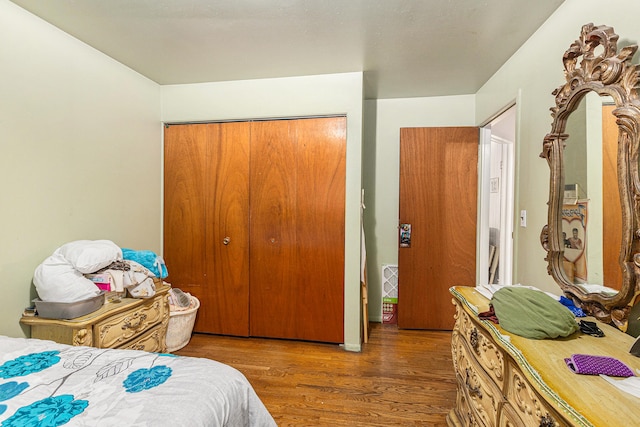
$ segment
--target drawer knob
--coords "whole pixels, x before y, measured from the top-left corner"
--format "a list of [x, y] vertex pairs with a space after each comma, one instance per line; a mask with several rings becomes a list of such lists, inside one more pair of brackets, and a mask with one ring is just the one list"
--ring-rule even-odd
[[134, 316], [126, 318], [122, 326], [122, 330], [131, 329], [136, 330], [143, 326], [143, 322], [145, 321], [147, 317], [146, 314], [137, 314], [137, 312]]
[[482, 392], [479, 385], [475, 387], [472, 386], [470, 382], [470, 369], [466, 367], [466, 375], [465, 384], [468, 390], [470, 396], [474, 397], [475, 396], [476, 396], [480, 399], [482, 399]]
[[547, 414], [541, 418], [539, 426], [542, 427], [555, 427], [556, 423], [552, 416], [549, 414]]
[[478, 332], [476, 328], [475, 328], [470, 332], [469, 341], [473, 349], [476, 353], [478, 353], [479, 345], [479, 339]]

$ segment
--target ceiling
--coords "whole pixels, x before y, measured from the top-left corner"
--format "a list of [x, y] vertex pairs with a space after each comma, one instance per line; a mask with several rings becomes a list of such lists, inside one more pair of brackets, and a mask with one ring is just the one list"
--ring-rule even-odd
[[160, 84], [179, 84], [297, 76], [364, 71], [365, 98], [395, 98], [474, 94], [565, 0], [199, 0], [11, 0], [16, 4]]

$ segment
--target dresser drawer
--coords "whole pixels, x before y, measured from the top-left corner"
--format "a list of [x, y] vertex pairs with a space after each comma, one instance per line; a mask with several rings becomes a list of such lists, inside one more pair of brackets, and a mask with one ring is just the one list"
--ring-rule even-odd
[[498, 427], [528, 427], [524, 423], [518, 416], [514, 409], [513, 409], [509, 403], [505, 403], [501, 410], [499, 418]]
[[456, 375], [458, 383], [458, 394], [464, 393], [465, 406], [469, 407], [469, 416], [464, 416], [471, 425], [478, 423], [481, 425], [494, 426], [497, 424], [499, 411], [504, 401], [502, 393], [495, 383], [484, 371], [476, 360], [472, 352], [468, 347], [465, 341], [461, 339], [452, 339], [453, 346], [452, 350], [456, 368]]
[[132, 309], [113, 316], [95, 325], [94, 341], [95, 346], [99, 348], [108, 348], [119, 347], [126, 343], [133, 338], [148, 330], [155, 325], [161, 323], [166, 316], [165, 312], [167, 309], [164, 302], [164, 297], [161, 296], [147, 301], [143, 304]]
[[472, 351], [473, 355], [476, 360], [497, 385], [499, 389], [504, 390], [506, 366], [504, 353], [496, 344], [489, 333], [478, 325], [459, 305], [455, 305], [458, 312], [457, 319], [459, 325], [458, 330], [462, 338], [467, 342], [468, 346]]
[[479, 418], [475, 411], [470, 407], [467, 395], [461, 387], [465, 387], [463, 384], [459, 384], [459, 388], [456, 399], [456, 406], [449, 414], [447, 420], [447, 425], [457, 427], [461, 426], [468, 427], [485, 427], [479, 420]]
[[512, 407], [513, 413], [527, 426], [557, 427], [572, 426], [552, 408], [547, 403], [531, 386], [522, 372], [516, 365], [509, 363], [508, 368], [508, 380], [506, 396]]
[[166, 352], [166, 332], [167, 330], [166, 325], [161, 325], [156, 326], [147, 332], [146, 332], [118, 348], [124, 349], [141, 350], [151, 352]]

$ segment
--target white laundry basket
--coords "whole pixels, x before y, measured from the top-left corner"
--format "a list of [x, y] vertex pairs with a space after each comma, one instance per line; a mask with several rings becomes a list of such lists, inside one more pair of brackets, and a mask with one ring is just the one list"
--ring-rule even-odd
[[167, 330], [166, 341], [167, 351], [172, 352], [180, 349], [186, 346], [190, 340], [195, 322], [197, 311], [200, 305], [200, 301], [195, 296], [191, 295], [192, 301], [195, 301], [194, 307], [188, 309], [183, 311], [171, 311]]

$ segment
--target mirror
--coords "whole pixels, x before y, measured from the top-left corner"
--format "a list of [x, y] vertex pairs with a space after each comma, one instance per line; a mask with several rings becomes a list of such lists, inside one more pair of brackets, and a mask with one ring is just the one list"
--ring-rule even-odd
[[617, 47], [618, 36], [611, 27], [587, 24], [582, 27], [580, 36], [563, 55], [566, 82], [554, 91], [556, 105], [551, 109], [553, 121], [551, 131], [544, 139], [542, 157], [546, 159], [550, 168], [550, 187], [548, 207], [548, 224], [542, 229], [541, 242], [547, 253], [548, 270], [567, 296], [588, 314], [625, 330], [640, 268], [640, 231], [638, 227], [640, 203], [640, 183], [638, 157], [640, 130], [640, 104], [636, 87], [639, 83], [640, 66], [631, 63], [638, 46]]
[[562, 211], [562, 238], [564, 250], [563, 268], [568, 281], [578, 285], [584, 285], [586, 292], [599, 291], [614, 294], [621, 290], [622, 279], [617, 262], [620, 245], [621, 225], [621, 217], [617, 176], [617, 156], [618, 134], [615, 117], [612, 113], [613, 101], [610, 97], [600, 96], [594, 90], [585, 94], [574, 111], [568, 116], [565, 132], [569, 136], [566, 142], [564, 153], [564, 197]]

